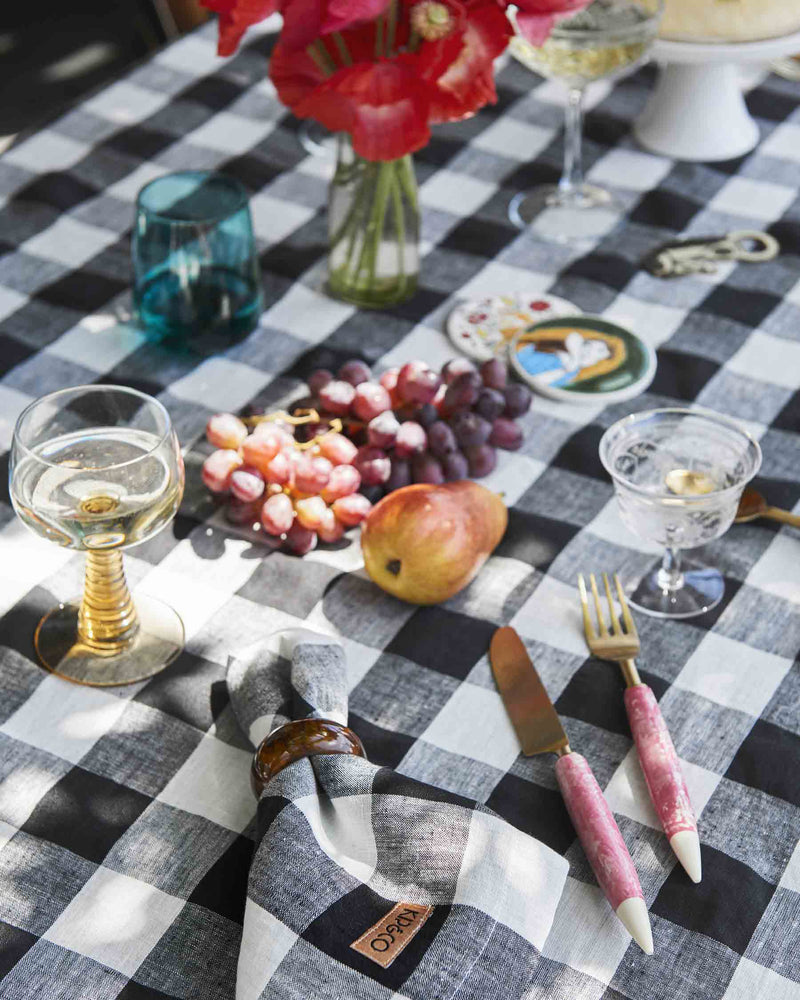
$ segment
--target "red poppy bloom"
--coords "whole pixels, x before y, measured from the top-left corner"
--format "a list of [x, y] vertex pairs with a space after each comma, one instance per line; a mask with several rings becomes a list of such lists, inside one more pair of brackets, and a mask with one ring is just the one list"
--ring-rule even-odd
[[517, 24], [521, 34], [536, 46], [542, 45], [549, 35], [556, 21], [562, 17], [575, 13], [586, 7], [591, 0], [514, 0], [518, 8], [516, 15]]
[[265, 19], [280, 9], [286, 0], [202, 0], [202, 5], [219, 15], [218, 55], [223, 56], [232, 55], [236, 50], [243, 35], [249, 27]]
[[467, 18], [460, 51], [435, 83], [431, 104], [431, 121], [435, 123], [462, 119], [474, 113], [486, 104], [496, 102], [493, 61], [506, 47], [513, 32], [505, 12], [492, 0], [471, 0], [466, 9]]

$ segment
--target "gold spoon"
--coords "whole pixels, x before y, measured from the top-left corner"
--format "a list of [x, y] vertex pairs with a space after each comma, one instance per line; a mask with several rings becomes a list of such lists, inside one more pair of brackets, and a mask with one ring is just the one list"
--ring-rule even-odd
[[759, 492], [752, 488], [746, 488], [740, 501], [735, 519], [736, 523], [748, 522], [760, 517], [764, 517], [800, 528], [800, 515], [768, 505], [766, 500]]
[[712, 493], [717, 488], [713, 480], [706, 473], [684, 469], [673, 469], [665, 477], [665, 484], [672, 494], [684, 496], [695, 496]]

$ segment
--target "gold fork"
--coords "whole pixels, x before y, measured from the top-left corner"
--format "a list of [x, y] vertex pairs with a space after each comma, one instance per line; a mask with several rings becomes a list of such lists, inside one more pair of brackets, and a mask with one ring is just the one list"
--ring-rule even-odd
[[590, 573], [589, 578], [597, 619], [597, 629], [592, 621], [584, 575], [579, 573], [578, 580], [586, 640], [591, 653], [601, 659], [619, 662], [627, 686], [624, 700], [632, 733], [649, 794], [674, 853], [694, 882], [699, 882], [702, 874], [700, 846], [696, 822], [678, 757], [656, 699], [650, 687], [641, 681], [634, 659], [640, 650], [640, 640], [618, 576], [614, 573], [614, 581], [622, 615], [622, 625], [617, 615], [608, 576], [605, 572], [602, 576], [611, 622], [610, 630], [605, 622], [595, 575]]

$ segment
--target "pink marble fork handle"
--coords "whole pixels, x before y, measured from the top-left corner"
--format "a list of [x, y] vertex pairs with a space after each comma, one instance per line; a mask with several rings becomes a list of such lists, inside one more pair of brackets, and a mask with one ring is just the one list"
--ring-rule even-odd
[[572, 752], [559, 758], [555, 767], [557, 780], [570, 817], [599, 884], [617, 915], [636, 942], [646, 954], [652, 954], [653, 950], [651, 927], [638, 876], [632, 860], [610, 809], [586, 759], [580, 754]]
[[702, 871], [699, 840], [696, 822], [689, 795], [674, 746], [652, 689], [648, 685], [640, 684], [625, 689], [624, 699], [629, 721], [648, 791], [670, 845], [684, 868], [695, 883], [701, 881]]

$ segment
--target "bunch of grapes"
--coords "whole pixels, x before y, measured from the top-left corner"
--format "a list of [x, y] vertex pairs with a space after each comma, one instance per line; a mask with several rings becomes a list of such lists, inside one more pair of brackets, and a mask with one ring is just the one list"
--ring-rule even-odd
[[360, 493], [361, 475], [353, 463], [359, 449], [346, 437], [332, 430], [319, 436], [310, 446], [300, 447], [289, 425], [270, 421], [257, 422], [251, 434], [242, 419], [224, 412], [211, 417], [206, 428], [207, 439], [217, 448], [205, 461], [202, 470], [203, 483], [213, 492], [228, 499], [226, 515], [232, 523], [251, 525], [259, 523], [271, 545], [301, 555], [315, 548], [318, 541], [333, 543], [339, 540], [347, 528], [359, 525], [372, 507], [370, 500]]
[[226, 515], [233, 524], [261, 524], [267, 543], [301, 555], [313, 549], [318, 542], [337, 542], [347, 528], [358, 525], [382, 495], [412, 483], [438, 484], [491, 474], [497, 462], [496, 449], [516, 450], [522, 445], [523, 430], [515, 420], [529, 409], [532, 395], [524, 385], [507, 382], [507, 368], [498, 358], [485, 362], [479, 369], [467, 358], [454, 358], [437, 373], [419, 360], [385, 371], [376, 382], [369, 367], [361, 360], [348, 360], [335, 375], [326, 369], [315, 370], [307, 381], [310, 395], [294, 403], [293, 412], [305, 415], [295, 427], [272, 416], [257, 418], [251, 432], [241, 418], [227, 413], [214, 415], [206, 426], [207, 439], [217, 448], [203, 464], [202, 478], [209, 490], [227, 499]]
[[335, 375], [326, 369], [314, 370], [308, 381], [310, 396], [299, 405], [318, 408], [323, 422], [313, 429], [317, 434], [333, 416], [343, 421], [347, 437], [359, 446], [352, 464], [361, 475], [362, 491], [374, 502], [386, 493], [412, 483], [438, 484], [491, 474], [497, 463], [496, 449], [517, 450], [523, 442], [523, 430], [515, 419], [527, 412], [531, 404], [531, 393], [523, 384], [509, 382], [506, 365], [500, 359], [490, 359], [478, 369], [468, 358], [458, 357], [446, 363], [439, 374], [420, 360], [384, 372], [376, 382], [364, 361], [350, 359]]

